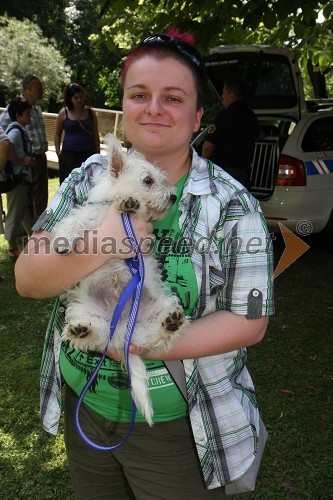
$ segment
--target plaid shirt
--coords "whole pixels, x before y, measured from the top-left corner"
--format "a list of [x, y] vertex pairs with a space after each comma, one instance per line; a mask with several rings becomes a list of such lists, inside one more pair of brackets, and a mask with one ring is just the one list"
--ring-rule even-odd
[[[272, 280], [273, 268], [269, 234], [259, 204], [247, 191], [220, 168], [201, 158], [193, 151], [192, 167], [179, 206], [181, 213], [179, 224], [183, 234], [191, 243], [191, 255], [200, 296], [192, 319], [223, 309], [251, 317], [273, 314], [274, 309]], [[254, 460], [258, 442], [259, 414], [253, 384], [246, 366], [246, 349], [240, 349], [229, 353], [184, 361], [188, 397], [189, 413], [198, 454], [207, 487], [212, 489], [238, 479], [248, 470]], [[64, 309], [60, 306], [66, 299], [63, 295], [56, 302], [47, 331], [41, 370], [41, 416], [45, 429], [53, 434], [57, 433], [61, 407], [61, 377], [59, 368], [60, 334], [64, 325]], [[74, 205], [83, 203], [91, 186], [92, 177], [101, 173], [107, 160], [99, 155], [95, 155], [89, 159], [64, 182], [46, 212], [37, 223], [36, 228], [51, 231], [57, 221], [64, 217]]]
[[[31, 119], [30, 123], [25, 128], [32, 143], [32, 154], [43, 154], [47, 152], [48, 148], [48, 144], [43, 116], [41, 108], [37, 103], [36, 105], [32, 106], [31, 113]], [[8, 106], [0, 116], [0, 125], [5, 131], [12, 122], [8, 112]]]

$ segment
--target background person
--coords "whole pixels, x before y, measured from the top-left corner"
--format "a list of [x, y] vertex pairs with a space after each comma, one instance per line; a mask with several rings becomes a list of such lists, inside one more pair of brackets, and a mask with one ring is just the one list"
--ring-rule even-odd
[[[61, 376], [66, 380], [65, 423], [65, 442], [76, 498], [135, 499], [144, 500], [148, 498], [201, 500], [224, 498], [224, 485], [242, 476], [253, 463], [257, 444], [262, 435], [254, 388], [246, 366], [246, 347], [260, 341], [265, 334], [269, 315], [273, 313], [272, 276], [272, 256], [267, 249], [266, 240], [269, 236], [259, 204], [242, 186], [219, 167], [202, 158], [189, 146], [192, 134], [198, 130], [203, 111], [202, 102], [206, 79], [202, 56], [192, 45], [193, 37], [174, 32], [148, 36], [127, 58], [122, 75], [124, 133], [133, 148], [168, 174], [169, 182], [177, 188], [177, 201], [162, 222], [152, 221], [156, 239], [155, 250], [163, 265], [167, 286], [178, 295], [186, 312], [193, 318], [187, 336], [174, 343], [169, 352], [149, 352], [132, 345], [131, 352], [141, 355], [146, 361], [154, 409], [154, 425], [151, 429], [139, 412], [130, 438], [112, 454], [90, 449], [75, 432], [73, 413], [78, 394], [99, 357], [96, 353], [74, 351], [61, 341], [59, 327], [64, 324], [65, 290], [111, 258], [124, 258], [125, 235], [120, 216], [111, 205], [99, 228], [88, 234], [88, 245], [64, 256], [58, 256], [49, 245], [51, 228], [74, 206], [84, 201], [95, 178], [107, 169], [107, 158], [96, 154], [72, 173], [60, 187], [50, 206], [49, 219], [37, 221], [34, 235], [16, 263], [17, 290], [21, 295], [38, 298], [61, 295], [48, 329], [41, 381], [41, 413], [45, 428], [56, 434], [60, 415]], [[119, 443], [127, 433], [131, 417], [130, 394], [127, 378], [119, 363], [119, 355], [110, 349], [93, 391], [89, 391], [80, 413], [80, 422], [90, 439], [105, 446]], [[163, 361], [173, 361], [186, 374], [187, 402], [169, 374]], [[136, 215], [132, 219], [138, 242], [152, 230], [152, 225]], [[158, 249], [163, 247], [163, 237], [174, 243], [188, 241], [190, 247], [174, 244], [167, 255], [159, 255]], [[101, 249], [106, 237], [117, 240], [115, 254], [107, 255]], [[252, 237], [256, 237], [256, 253], [244, 251]], [[208, 251], [203, 251], [199, 243], [209, 240]]]
[[[88, 158], [93, 154], [100, 152], [100, 142], [96, 115], [94, 111], [86, 106], [85, 92], [82, 86], [75, 83], [69, 83], [64, 90], [64, 102], [65, 106], [59, 113], [56, 122], [54, 141], [56, 153], [59, 159], [59, 179], [61, 184], [73, 169], [78, 167]], [[64, 131], [64, 138], [61, 149], [61, 138]]]
[[245, 99], [247, 91], [247, 86], [245, 81], [237, 78], [229, 78], [224, 81], [222, 96], [224, 109], [219, 112], [215, 119], [214, 123], [209, 129], [202, 150], [202, 155], [205, 159], [213, 157], [214, 161], [245, 186], [249, 188], [250, 184], [251, 165], [253, 158], [255, 143], [259, 136], [259, 125], [258, 120], [255, 114], [251, 109]]
[[[48, 145], [42, 111], [39, 102], [42, 98], [43, 94], [43, 86], [41, 81], [35, 74], [29, 74], [22, 80], [23, 92], [22, 96], [31, 104], [31, 122], [27, 125], [26, 130], [32, 143], [32, 155], [35, 159], [35, 164], [32, 175], [32, 189], [34, 216], [37, 219], [43, 212], [47, 206], [48, 200], [48, 181], [47, 160], [46, 153], [48, 149]], [[3, 129], [7, 128], [11, 121], [7, 107], [0, 117], [0, 125]]]
[[3, 129], [0, 126], [0, 170], [1, 172], [4, 168], [7, 162], [11, 149], [11, 144]]
[[5, 225], [5, 238], [8, 242], [8, 255], [10, 258], [17, 259], [20, 252], [18, 246], [19, 240], [23, 241], [25, 237], [30, 236], [33, 219], [33, 212], [31, 194], [32, 172], [32, 168], [35, 164], [35, 160], [31, 155], [31, 143], [25, 128], [30, 122], [31, 118], [31, 111], [32, 107], [30, 103], [22, 97], [18, 97], [10, 102], [8, 108], [8, 112], [12, 122], [6, 129], [6, 133], [12, 145], [11, 151], [9, 156], [15, 176], [20, 176], [21, 179], [18, 185], [6, 194], [7, 198], [7, 211]]
[[[4, 169], [8, 159], [11, 149], [11, 144], [3, 129], [0, 126], [0, 172]], [[0, 194], [0, 234], [4, 234], [3, 215], [2, 196]]]

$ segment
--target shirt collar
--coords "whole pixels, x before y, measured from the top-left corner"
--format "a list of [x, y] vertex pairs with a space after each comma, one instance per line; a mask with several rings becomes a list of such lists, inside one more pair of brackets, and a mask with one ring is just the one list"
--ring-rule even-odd
[[195, 150], [191, 147], [192, 160], [188, 179], [184, 187], [183, 195], [190, 194], [200, 196], [198, 195], [202, 195], [213, 194], [217, 192], [217, 188], [213, 180], [211, 169], [209, 165], [209, 161], [199, 156]]

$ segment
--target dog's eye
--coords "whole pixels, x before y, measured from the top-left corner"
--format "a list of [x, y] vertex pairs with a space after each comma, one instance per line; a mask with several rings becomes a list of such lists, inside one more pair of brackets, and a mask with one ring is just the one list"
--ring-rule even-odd
[[148, 185], [154, 184], [153, 183], [154, 181], [153, 180], [150, 176], [148, 176], [143, 179], [143, 183], [144, 183]]

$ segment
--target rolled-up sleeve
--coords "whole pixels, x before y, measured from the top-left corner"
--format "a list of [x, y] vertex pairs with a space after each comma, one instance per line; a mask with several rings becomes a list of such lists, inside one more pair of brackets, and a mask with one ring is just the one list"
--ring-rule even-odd
[[263, 316], [274, 314], [273, 283], [273, 253], [271, 237], [267, 229], [263, 214], [259, 212], [249, 212], [238, 220], [220, 244], [220, 256], [222, 267], [224, 285], [221, 290], [219, 299], [221, 308], [239, 314], [243, 314], [254, 319], [258, 316], [258, 307]]

